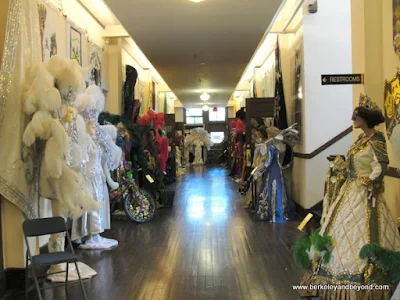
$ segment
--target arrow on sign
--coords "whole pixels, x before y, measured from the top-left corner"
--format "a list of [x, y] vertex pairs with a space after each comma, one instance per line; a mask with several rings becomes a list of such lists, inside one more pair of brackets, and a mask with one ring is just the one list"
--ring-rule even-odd
[[327, 78], [325, 76], [322, 81], [325, 83], [327, 82]]

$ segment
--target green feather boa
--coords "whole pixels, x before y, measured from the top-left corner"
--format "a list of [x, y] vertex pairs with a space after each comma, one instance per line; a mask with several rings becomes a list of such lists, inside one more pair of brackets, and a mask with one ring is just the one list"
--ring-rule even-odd
[[372, 244], [368, 244], [363, 246], [360, 251], [359, 255], [361, 259], [370, 259], [384, 269], [388, 274], [389, 279], [391, 284], [397, 284], [400, 280], [400, 252], [397, 252], [383, 248], [382, 246], [377, 243]]
[[312, 269], [312, 262], [309, 257], [307, 252], [310, 251], [311, 247], [314, 246], [314, 248], [320, 252], [325, 251], [322, 258], [324, 263], [328, 263], [330, 259], [331, 255], [332, 239], [330, 236], [321, 236], [319, 233], [321, 229], [315, 231], [310, 235], [304, 236], [297, 241], [294, 245], [292, 250], [295, 264], [301, 268], [308, 270]]

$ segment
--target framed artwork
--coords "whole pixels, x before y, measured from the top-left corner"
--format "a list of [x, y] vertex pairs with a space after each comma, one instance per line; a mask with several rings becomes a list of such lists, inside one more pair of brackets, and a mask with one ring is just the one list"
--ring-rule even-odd
[[255, 82], [254, 84], [254, 79], [250, 81], [250, 91], [249, 89], [250, 94], [250, 98], [252, 98], [256, 97], [255, 95], [254, 86]]
[[71, 26], [70, 31], [70, 59], [74, 59], [78, 61], [78, 62], [82, 67], [82, 34], [76, 29]]
[[399, 58], [400, 58], [400, 26], [398, 25], [400, 20], [400, 1], [398, 0], [393, 0], [393, 21], [392, 19], [393, 25], [393, 43], [394, 51]]
[[138, 82], [139, 88], [139, 100], [141, 104], [140, 110], [140, 114], [143, 114], [144, 112], [145, 89], [145, 84], [144, 82], [139, 80]]
[[96, 85], [100, 87], [101, 87], [102, 83], [102, 56], [103, 50], [95, 44], [91, 42], [89, 42], [89, 60], [90, 68], [89, 81], [90, 85]]
[[156, 95], [156, 84], [153, 80], [151, 83], [151, 94], [150, 92], [152, 99], [151, 97], [152, 101], [150, 102], [151, 104], [151, 106], [153, 110], [156, 110], [156, 102], [157, 104]]
[[60, 42], [59, 37], [62, 36], [62, 32], [60, 32], [61, 27], [60, 22], [60, 18], [63, 18], [61, 11], [61, 4], [56, 1], [45, 0], [41, 0], [38, 4], [39, 20], [39, 25], [41, 42], [42, 60], [46, 62], [54, 55], [63, 55], [60, 50], [59, 43]]
[[295, 49], [294, 57], [294, 61], [293, 65], [294, 67], [293, 72], [293, 76], [294, 82], [292, 95], [293, 105], [292, 122], [299, 124], [299, 137], [301, 138], [302, 111], [303, 90], [301, 77], [302, 67], [302, 53], [301, 46]]
[[400, 123], [400, 73], [397, 73], [390, 81], [388, 80], [385, 81], [384, 98], [384, 113], [386, 124], [387, 134], [390, 139], [394, 130]]

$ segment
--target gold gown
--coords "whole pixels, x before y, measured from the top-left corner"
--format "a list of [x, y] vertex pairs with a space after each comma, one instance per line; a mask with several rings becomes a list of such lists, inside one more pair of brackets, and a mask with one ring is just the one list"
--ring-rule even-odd
[[[320, 236], [330, 236], [332, 243], [330, 247], [331, 255], [328, 263], [322, 262], [321, 255], [313, 246], [308, 252], [312, 265], [312, 274], [308, 273], [303, 279], [303, 284], [326, 284], [343, 285], [347, 284], [362, 285], [368, 284], [377, 285], [387, 284], [391, 281], [390, 275], [382, 264], [379, 257], [376, 261], [371, 257], [360, 258], [364, 246], [376, 245], [381, 249], [393, 253], [400, 251], [400, 235], [393, 217], [388, 209], [383, 196], [383, 180], [388, 164], [388, 158], [386, 150], [386, 141], [384, 136], [381, 132], [376, 132], [368, 138], [362, 134], [350, 149], [347, 155], [348, 168], [347, 173], [347, 179], [336, 199], [330, 207], [320, 231]], [[313, 292], [324, 299], [345, 300], [370, 300], [389, 299], [392, 291], [375, 289], [357, 292], [353, 290], [322, 290]]]

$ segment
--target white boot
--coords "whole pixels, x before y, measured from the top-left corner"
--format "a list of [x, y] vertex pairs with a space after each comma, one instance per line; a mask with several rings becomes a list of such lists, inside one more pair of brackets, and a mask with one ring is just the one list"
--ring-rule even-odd
[[59, 233], [56, 239], [54, 239], [50, 238], [48, 244], [48, 249], [49, 253], [58, 252], [63, 252], [65, 247], [65, 233]]
[[108, 250], [117, 246], [118, 246], [118, 241], [111, 239], [103, 238], [99, 234], [92, 236], [83, 244], [79, 246], [80, 249], [93, 250]]

